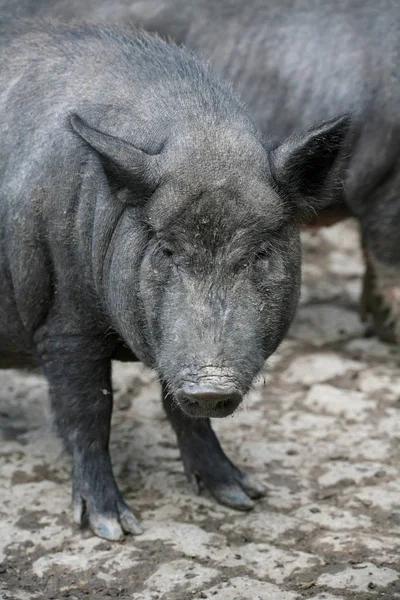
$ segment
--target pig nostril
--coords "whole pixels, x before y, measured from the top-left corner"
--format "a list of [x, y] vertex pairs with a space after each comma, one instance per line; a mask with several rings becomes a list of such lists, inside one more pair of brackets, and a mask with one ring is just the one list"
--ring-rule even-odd
[[221, 400], [217, 402], [216, 407], [218, 409], [222, 409], [226, 408], [233, 403], [231, 399], [224, 399], [226, 400]]
[[195, 408], [199, 406], [199, 403], [196, 399], [185, 396], [182, 399], [183, 402], [187, 405], [192, 408]]

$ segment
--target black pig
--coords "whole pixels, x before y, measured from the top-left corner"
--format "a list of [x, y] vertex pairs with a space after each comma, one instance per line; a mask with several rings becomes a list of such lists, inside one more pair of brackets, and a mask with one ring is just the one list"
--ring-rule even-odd
[[199, 478], [218, 500], [237, 509], [250, 509], [263, 489], [239, 471], [225, 456], [207, 418], [222, 417], [235, 411], [268, 357], [284, 337], [298, 302], [300, 278], [299, 223], [304, 213], [333, 200], [341, 151], [349, 126], [348, 116], [339, 117], [295, 135], [278, 146], [267, 145], [230, 89], [185, 50], [142, 33], [103, 26], [70, 26], [31, 23], [19, 25], [1, 24], [0, 167], [0, 362], [3, 366], [39, 364], [48, 379], [55, 420], [73, 460], [73, 501], [75, 522], [87, 519], [94, 533], [108, 539], [120, 539], [124, 532], [140, 533], [139, 524], [121, 496], [113, 476], [108, 447], [112, 407], [111, 362], [113, 358], [137, 359], [156, 369], [162, 382], [164, 407], [176, 433], [187, 475]]

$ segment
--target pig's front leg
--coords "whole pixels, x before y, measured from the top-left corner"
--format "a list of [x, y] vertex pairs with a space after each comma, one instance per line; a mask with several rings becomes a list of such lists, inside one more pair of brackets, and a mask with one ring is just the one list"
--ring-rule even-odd
[[95, 534], [109, 540], [120, 540], [123, 536], [123, 532], [141, 533], [140, 525], [125, 502], [114, 479], [109, 451], [110, 422], [112, 413], [111, 362], [108, 357], [104, 356], [96, 343], [76, 336], [57, 338], [52, 337], [38, 343], [37, 347], [49, 385], [52, 405], [56, 423], [67, 449], [71, 453], [73, 462], [73, 491], [72, 496], [75, 523], [82, 524], [88, 523]]
[[191, 418], [185, 415], [178, 406], [174, 404], [173, 398], [167, 391], [166, 386], [162, 383], [163, 405], [169, 420], [177, 436], [184, 468], [188, 479], [197, 485], [201, 482], [213, 495], [220, 503], [239, 510], [251, 510], [254, 506], [253, 500], [265, 496], [265, 490], [259, 483], [240, 471], [228, 458], [224, 453], [212, 428], [209, 419], [203, 418]]

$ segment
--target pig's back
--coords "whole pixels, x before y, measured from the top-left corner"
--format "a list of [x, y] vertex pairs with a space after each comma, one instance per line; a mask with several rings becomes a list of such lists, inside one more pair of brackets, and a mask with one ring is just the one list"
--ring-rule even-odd
[[[131, 28], [84, 25], [70, 26], [57, 23], [34, 21], [20, 24], [10, 22], [0, 23], [0, 51], [2, 58], [0, 69], [0, 129], [2, 133], [2, 143], [0, 147], [0, 176], [3, 187], [12, 179], [14, 186], [24, 186], [24, 179], [32, 181], [42, 172], [48, 159], [60, 171], [70, 172], [65, 162], [74, 161], [80, 143], [70, 130], [68, 120], [70, 113], [93, 108], [90, 113], [92, 126], [100, 125], [130, 142], [132, 135], [136, 145], [147, 144], [147, 151], [157, 151], [174, 124], [206, 114], [216, 120], [235, 120], [248, 122], [247, 116], [227, 86], [219, 82], [208, 69], [184, 50]], [[21, 160], [27, 165], [21, 169]]]
[[398, 176], [395, 166], [400, 152], [400, 138], [398, 134], [400, 123], [400, 3], [394, 0], [253, 0], [243, 3], [238, 0], [198, 0], [194, 3], [183, 0], [137, 0], [132, 4], [138, 20], [151, 30], [161, 32], [186, 45], [210, 60], [217, 71], [233, 81], [256, 123], [268, 139], [281, 139], [295, 131], [348, 111], [354, 116], [353, 136], [349, 150], [352, 154], [346, 188], [348, 201], [356, 211], [362, 199], [375, 192], [382, 182]]

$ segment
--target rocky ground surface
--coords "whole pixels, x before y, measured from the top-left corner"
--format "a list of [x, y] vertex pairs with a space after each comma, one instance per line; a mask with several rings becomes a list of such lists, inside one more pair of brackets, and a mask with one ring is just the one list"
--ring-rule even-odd
[[360, 296], [362, 266], [356, 227], [350, 222], [304, 236], [305, 267], [302, 302], [289, 337], [272, 359], [240, 412], [214, 424], [226, 452], [241, 466], [264, 483], [269, 493], [250, 514], [237, 513], [216, 504], [205, 492], [195, 496], [184, 476], [174, 436], [161, 410], [156, 375], [138, 365], [115, 365], [116, 408], [113, 422], [112, 453], [117, 478], [124, 495], [143, 523], [146, 532], [140, 537], [127, 537], [123, 543], [108, 543], [74, 527], [70, 507], [69, 463], [50, 425], [46, 385], [40, 376], [9, 371], [0, 372], [0, 599], [5, 600], [64, 599], [187, 600], [191, 599], [238, 600], [289, 600], [400, 599], [400, 405], [399, 350], [365, 336], [366, 326], [359, 321], [357, 304]]

